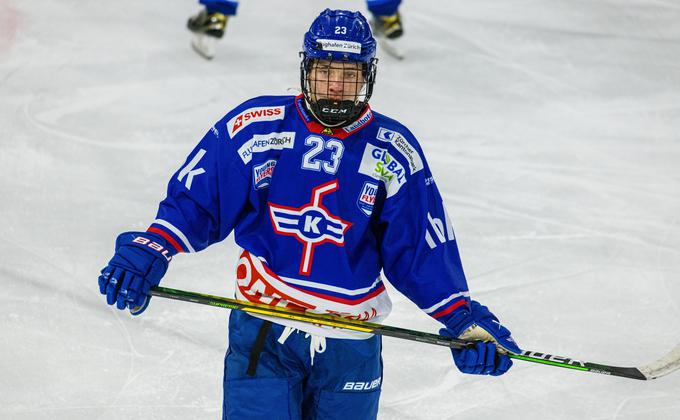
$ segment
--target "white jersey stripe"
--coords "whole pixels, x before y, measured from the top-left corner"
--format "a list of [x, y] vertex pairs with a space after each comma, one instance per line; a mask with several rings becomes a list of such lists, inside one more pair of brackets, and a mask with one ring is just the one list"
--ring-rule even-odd
[[305, 281], [287, 277], [280, 276], [281, 279], [287, 283], [292, 284], [323, 290], [339, 293], [351, 296], [359, 295], [367, 293], [375, 288], [382, 280], [380, 276], [377, 278], [371, 286], [365, 288], [357, 289], [352, 290], [335, 286], [321, 284], [316, 282]]
[[469, 297], [469, 292], [462, 292], [458, 293], [455, 293], [443, 300], [428, 308], [422, 310], [425, 312], [429, 314], [436, 311], [437, 310], [451, 301], [459, 297]]
[[152, 222], [154, 223], [163, 226], [169, 230], [173, 233], [180, 239], [182, 243], [189, 252], [195, 252], [189, 241], [185, 235], [176, 227], [170, 223], [165, 220], [161, 219], [157, 219]]

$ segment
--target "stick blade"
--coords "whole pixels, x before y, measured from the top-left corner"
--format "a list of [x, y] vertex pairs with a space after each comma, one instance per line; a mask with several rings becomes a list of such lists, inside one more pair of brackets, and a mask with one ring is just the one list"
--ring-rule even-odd
[[388, 55], [398, 60], [402, 60], [406, 57], [403, 51], [402, 51], [394, 40], [390, 40], [381, 36], [377, 38], [380, 49]]
[[647, 365], [638, 368], [639, 371], [649, 380], [665, 376], [679, 369], [680, 369], [680, 343], [675, 347], [670, 352], [660, 359]]

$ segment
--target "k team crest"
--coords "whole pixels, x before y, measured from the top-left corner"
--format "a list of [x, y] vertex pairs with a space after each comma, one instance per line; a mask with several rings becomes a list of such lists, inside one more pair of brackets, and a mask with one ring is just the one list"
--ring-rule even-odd
[[298, 273], [302, 275], [310, 275], [315, 247], [327, 243], [339, 246], [344, 246], [345, 242], [344, 234], [353, 224], [332, 214], [322, 203], [323, 198], [339, 189], [338, 179], [313, 188], [310, 202], [297, 208], [269, 203], [270, 218], [275, 232], [280, 235], [291, 236], [303, 245], [303, 250]]

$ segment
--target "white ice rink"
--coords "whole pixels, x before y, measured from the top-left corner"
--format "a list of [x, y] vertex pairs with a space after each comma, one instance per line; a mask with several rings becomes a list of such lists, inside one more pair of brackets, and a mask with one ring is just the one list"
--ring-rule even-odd
[[[381, 55], [372, 107], [405, 123], [419, 137], [452, 217], [472, 295], [492, 308], [523, 348], [614, 365], [638, 365], [651, 362], [680, 342], [680, 0], [404, 0], [402, 11], [406, 32], [400, 44], [408, 57], [402, 62]], [[98, 271], [110, 259], [118, 232], [144, 229], [152, 221], [167, 181], [205, 131], [228, 110], [254, 95], [297, 93], [300, 40], [312, 19], [326, 6], [366, 10], [363, 0], [243, 1], [211, 63], [191, 51], [185, 19], [199, 9], [193, 0], [97, 1], [75, 0], [0, 0], [0, 419], [220, 419], [227, 311], [157, 298], [139, 319], [108, 307], [97, 286]], [[500, 378], [460, 375], [445, 348], [386, 338], [384, 344], [385, 372], [379, 419], [417, 420], [680, 419], [680, 372], [648, 383], [521, 362]], [[232, 238], [199, 254], [177, 256], [164, 280], [164, 286], [230, 296], [237, 251]], [[393, 291], [394, 309], [386, 324], [434, 332], [438, 326], [402, 296]]]

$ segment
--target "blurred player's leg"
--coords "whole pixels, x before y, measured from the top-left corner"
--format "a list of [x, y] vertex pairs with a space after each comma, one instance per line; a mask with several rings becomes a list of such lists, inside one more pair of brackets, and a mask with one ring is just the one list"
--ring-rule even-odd
[[372, 15], [371, 25], [375, 36], [380, 46], [380, 50], [397, 59], [403, 59], [404, 55], [395, 41], [403, 35], [404, 31], [399, 8], [401, 0], [367, 0], [367, 6]]
[[197, 15], [190, 17], [187, 23], [188, 29], [193, 33], [192, 46], [194, 50], [204, 57], [210, 59], [214, 57], [217, 41], [223, 37], [225, 31], [228, 18], [235, 15], [237, 10], [238, 2], [233, 0], [200, 0], [199, 3], [205, 6]]
[[400, 14], [398, 10], [401, 0], [367, 0], [367, 6], [369, 10], [373, 15], [373, 25], [376, 35], [383, 36], [389, 39], [396, 39], [403, 35], [403, 28]]

